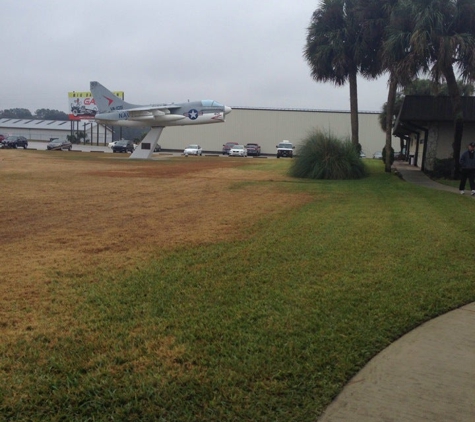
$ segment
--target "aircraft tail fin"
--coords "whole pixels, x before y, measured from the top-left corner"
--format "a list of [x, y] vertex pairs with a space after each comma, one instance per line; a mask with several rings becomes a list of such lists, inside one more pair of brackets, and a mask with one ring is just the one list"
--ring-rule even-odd
[[90, 81], [90, 90], [91, 92], [99, 112], [100, 113], [108, 112], [137, 107], [137, 105], [131, 104], [126, 102], [114, 94], [98, 82], [94, 81]]

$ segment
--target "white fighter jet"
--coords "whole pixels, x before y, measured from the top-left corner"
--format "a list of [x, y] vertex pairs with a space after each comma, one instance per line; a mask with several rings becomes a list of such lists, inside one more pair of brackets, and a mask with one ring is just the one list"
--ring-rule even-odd
[[92, 81], [89, 86], [98, 110], [95, 116], [96, 122], [114, 126], [150, 126], [151, 130], [129, 158], [147, 158], [151, 157], [164, 127], [216, 123], [225, 122], [225, 116], [231, 112], [231, 108], [212, 100], [207, 100], [179, 103], [143, 105], [136, 105], [127, 102], [118, 97], [98, 82]]

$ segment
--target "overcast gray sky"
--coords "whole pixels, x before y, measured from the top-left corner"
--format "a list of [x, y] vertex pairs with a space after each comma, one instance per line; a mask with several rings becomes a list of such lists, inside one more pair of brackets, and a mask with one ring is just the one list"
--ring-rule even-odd
[[[347, 85], [340, 88], [328, 83], [317, 83], [311, 79], [309, 68], [302, 55], [306, 39], [306, 33], [313, 11], [318, 8], [319, 0], [115, 0], [0, 0], [1, 24], [0, 110], [20, 107], [35, 112], [39, 107], [67, 111], [68, 102], [67, 93], [71, 91], [89, 91], [89, 82], [95, 79], [113, 91], [124, 91], [126, 100], [140, 104], [207, 99], [213, 99], [230, 106], [303, 108], [331, 110], [349, 110], [349, 90]], [[359, 108], [363, 111], [379, 111], [387, 96], [386, 77], [376, 81], [359, 80]]]

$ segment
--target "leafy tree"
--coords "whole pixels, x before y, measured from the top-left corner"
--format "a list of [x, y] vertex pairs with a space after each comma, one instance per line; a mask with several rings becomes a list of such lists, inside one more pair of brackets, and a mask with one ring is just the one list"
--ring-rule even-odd
[[404, 87], [404, 95], [438, 95], [439, 91], [440, 91], [439, 84], [432, 81], [428, 79], [417, 79], [410, 82]]
[[454, 176], [458, 175], [459, 169], [459, 159], [464, 126], [461, 93], [455, 74], [457, 69], [463, 82], [475, 80], [475, 2], [471, 0], [400, 0], [410, 4], [412, 8], [411, 14], [414, 26], [410, 44], [412, 49], [417, 55], [425, 58], [426, 66], [430, 71], [433, 80], [438, 81], [445, 79], [454, 112], [454, 137], [453, 142]]
[[28, 119], [32, 119], [33, 117], [31, 113], [28, 109], [20, 108], [15, 108], [13, 109], [9, 109], [3, 110], [0, 117], [5, 118]]
[[78, 139], [76, 135], [72, 134], [73, 135], [67, 135], [67, 140], [68, 140], [73, 144], [79, 144], [80, 142], [80, 140]]
[[[392, 119], [390, 119], [392, 127], [394, 121], [397, 117], [399, 113], [403, 103], [404, 97], [403, 93], [398, 92], [397, 91], [393, 109], [393, 114]], [[387, 123], [388, 122], [387, 115], [387, 102], [385, 102], [382, 107], [382, 110], [378, 117], [378, 119], [381, 129], [386, 133]]]
[[35, 113], [35, 118], [47, 120], [63, 120], [65, 121], [69, 119], [68, 115], [65, 113], [57, 110], [43, 109], [37, 109]]
[[[404, 95], [422, 95], [445, 96], [449, 96], [448, 87], [446, 83], [441, 83], [428, 79], [417, 79], [412, 81], [407, 85], [403, 88]], [[473, 94], [474, 90], [473, 85], [465, 83], [460, 80], [456, 81], [460, 91], [461, 96], [469, 96]]]
[[[465, 83], [459, 80], [458, 79], [457, 84], [459, 88], [461, 96], [469, 96], [473, 95], [474, 91], [474, 87], [473, 85], [469, 83]], [[439, 85], [437, 83], [438, 90], [436, 95], [450, 96], [447, 84], [443, 84]]]
[[81, 143], [82, 140], [84, 143], [85, 144], [89, 142], [88, 136], [86, 131], [78, 131], [75, 133], [76, 137], [77, 143]]

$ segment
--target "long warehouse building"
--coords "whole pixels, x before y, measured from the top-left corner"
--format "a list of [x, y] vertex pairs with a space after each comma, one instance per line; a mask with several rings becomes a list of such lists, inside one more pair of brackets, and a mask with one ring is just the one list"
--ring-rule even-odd
[[[276, 145], [283, 140], [288, 140], [298, 145], [313, 131], [317, 129], [327, 133], [329, 132], [342, 139], [351, 138], [351, 125], [350, 112], [346, 112], [296, 109], [273, 109], [234, 107], [232, 112], [226, 116], [226, 123], [191, 126], [168, 127], [163, 131], [159, 142], [163, 149], [183, 149], [190, 144], [200, 144], [204, 151], [221, 151], [223, 144], [227, 142], [236, 142], [240, 144], [257, 143], [261, 145], [263, 154], [274, 154], [276, 150]], [[385, 135], [380, 126], [378, 119], [379, 113], [373, 112], [359, 112], [359, 138], [364, 152], [369, 156], [377, 151], [381, 151], [385, 144]], [[399, 151], [399, 138], [393, 138], [392, 143], [394, 149]]]

